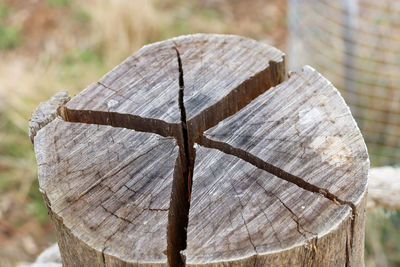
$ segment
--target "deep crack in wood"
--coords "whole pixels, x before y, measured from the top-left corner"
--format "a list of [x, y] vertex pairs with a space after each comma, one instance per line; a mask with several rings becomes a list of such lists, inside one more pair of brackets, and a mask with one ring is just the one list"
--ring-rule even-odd
[[[244, 38], [233, 36], [199, 34], [181, 37], [147, 46], [60, 108], [63, 121], [54, 117], [34, 138], [39, 168], [39, 180], [42, 192], [48, 197], [48, 208], [56, 227], [64, 265], [88, 261], [86, 255], [101, 266], [116, 265], [136, 266], [136, 262], [175, 266], [232, 264], [262, 266], [282, 263], [293, 256], [292, 265], [310, 263], [317, 265], [326, 263], [327, 252], [322, 252], [315, 247], [325, 248], [344, 241], [347, 249], [331, 252], [335, 262], [355, 266], [362, 261], [363, 234], [359, 232], [364, 222], [363, 212], [368, 161], [365, 145], [346, 105], [331, 84], [309, 67], [284, 82], [285, 70], [283, 54], [272, 47]], [[124, 243], [141, 244], [132, 251]], [[83, 241], [85, 247], [78, 256], [71, 239], [79, 251]], [[146, 248], [143, 240], [153, 240]], [[303, 249], [304, 242], [313, 249]], [[309, 241], [305, 232], [312, 233]], [[105, 150], [94, 151], [93, 146]], [[47, 179], [49, 174], [57, 179]], [[65, 187], [66, 193], [59, 194]], [[142, 234], [131, 235], [132, 231]]]

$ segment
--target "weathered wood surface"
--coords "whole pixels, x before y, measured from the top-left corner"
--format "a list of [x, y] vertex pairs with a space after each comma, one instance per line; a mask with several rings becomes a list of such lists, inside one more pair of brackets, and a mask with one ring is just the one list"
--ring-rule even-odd
[[187, 111], [187, 118], [188, 124], [201, 129], [195, 129], [191, 132], [203, 131], [227, 116], [234, 113], [268, 88], [283, 80], [284, 74], [283, 53], [271, 46], [242, 37], [226, 35], [212, 35], [199, 34], [179, 37], [159, 43], [152, 44], [145, 46], [95, 83], [88, 87], [65, 106], [64, 115], [69, 121], [76, 121], [111, 125], [149, 132], [153, 132], [166, 136], [175, 135], [180, 131], [181, 113], [178, 103], [177, 90], [177, 62], [175, 48], [179, 49], [184, 71], [185, 92], [184, 105]]
[[61, 108], [61, 115], [38, 131], [34, 141], [38, 164], [40, 186], [56, 230], [64, 266], [265, 266], [362, 266], [364, 211], [368, 162], [367, 152], [360, 133], [348, 109], [335, 88], [314, 70], [308, 67], [285, 82], [284, 58], [281, 52], [267, 45], [237, 36], [199, 34], [181, 37], [146, 46], [102, 78], [99, 82], [91, 85]]
[[[383, 167], [371, 168], [369, 172], [368, 187], [367, 203], [366, 205], [367, 211], [377, 208], [396, 209], [400, 209], [400, 169], [394, 167], [387, 166]], [[61, 267], [61, 257], [58, 246], [57, 244], [53, 244], [39, 255], [35, 262], [23, 267], [39, 267], [40, 264], [50, 264], [55, 267]], [[195, 182], [194, 186], [198, 186], [200, 184]], [[198, 154], [202, 151], [197, 150]]]
[[[59, 223], [61, 231], [57, 231], [58, 242], [62, 249], [63, 261], [66, 266], [74, 266], [79, 259], [83, 266], [101, 265], [106, 260], [111, 262], [111, 258], [104, 259], [102, 254], [115, 255], [127, 262], [136, 262], [138, 258], [144, 261], [165, 263], [167, 256], [163, 253], [167, 248], [166, 237], [169, 205], [174, 167], [178, 153], [178, 148], [174, 139], [146, 133], [135, 132], [129, 129], [121, 129], [105, 126], [70, 123], [58, 118], [39, 131], [35, 139], [35, 150], [39, 166], [40, 186], [50, 210], [53, 221]], [[91, 248], [87, 253], [77, 253], [81, 246]], [[139, 245], [132, 251], [134, 244]]]
[[229, 150], [241, 150], [304, 180], [323, 189], [327, 189], [338, 198], [357, 203], [365, 189], [367, 181], [364, 176], [368, 173], [369, 162], [365, 144], [349, 109], [340, 95], [331, 83], [310, 67], [306, 65], [300, 73], [292, 74], [289, 80], [263, 94], [237, 113], [205, 132], [203, 142], [212, 145], [213, 141], [224, 146]]
[[[336, 89], [324, 78], [310, 67], [306, 66], [301, 73], [291, 75], [290, 79], [261, 95], [240, 111], [205, 132], [199, 143], [204, 146], [217, 149], [252, 163], [253, 169], [235, 163], [236, 170], [229, 167], [222, 168], [223, 172], [215, 175], [214, 180], [220, 179], [220, 183], [203, 183], [206, 177], [216, 172], [204, 173], [194, 176], [193, 198], [188, 231], [188, 255], [202, 255], [194, 260], [201, 262], [209, 261], [210, 248], [222, 259], [230, 256], [231, 252], [220, 253], [209, 243], [215, 240], [216, 231], [210, 231], [208, 236], [203, 233], [203, 242], [191, 237], [192, 232], [195, 237], [203, 227], [203, 223], [196, 212], [205, 211], [193, 208], [198, 193], [202, 201], [199, 207], [214, 207], [208, 214], [217, 225], [218, 220], [231, 221], [232, 211], [223, 211], [228, 207], [225, 203], [230, 203], [230, 210], [243, 212], [247, 227], [252, 244], [245, 247], [248, 255], [265, 254], [301, 244], [317, 236], [319, 245], [329, 242], [352, 245], [354, 249], [343, 250], [340, 254], [332, 248], [323, 255], [312, 259], [319, 266], [349, 264], [352, 259], [355, 266], [363, 263], [363, 233], [364, 207], [363, 199], [365, 194], [369, 164], [366, 148], [363, 140], [348, 108]], [[344, 220], [350, 217], [356, 218], [349, 230], [349, 236], [323, 236], [332, 231]], [[219, 243], [225, 240], [227, 247], [231, 243], [230, 236], [238, 234], [236, 229], [231, 232], [220, 229]], [[221, 203], [205, 197], [209, 191], [220, 197], [226, 195], [230, 197]], [[205, 166], [216, 170], [223, 160], [210, 160]], [[262, 177], [257, 173], [252, 179], [250, 174], [262, 170], [269, 172], [269, 177]], [[262, 256], [256, 256], [253, 261], [261, 266], [264, 261]], [[274, 226], [268, 230], [264, 230], [266, 220]], [[243, 199], [234, 206], [232, 198]], [[255, 210], [263, 206], [265, 210], [265, 214]], [[278, 184], [274, 183], [274, 175], [280, 178]], [[196, 162], [203, 160], [197, 152]], [[218, 157], [206, 152], [205, 157]], [[240, 195], [235, 188], [235, 182], [240, 189]], [[198, 180], [202, 184], [199, 188], [195, 187]], [[282, 217], [293, 222], [282, 222]], [[306, 259], [308, 254], [304, 254], [300, 259]], [[353, 254], [353, 258], [349, 258], [346, 254]], [[266, 244], [266, 236], [271, 240]], [[205, 168], [194, 167], [199, 171]], [[266, 204], [261, 203], [260, 199], [264, 200]], [[234, 180], [238, 174], [238, 181]], [[360, 219], [357, 212], [361, 212]]]
[[57, 109], [70, 100], [70, 96], [69, 96], [67, 91], [61, 91], [54, 95], [49, 101], [41, 103], [35, 110], [31, 119], [29, 122], [29, 136], [32, 143], [33, 143], [35, 137], [38, 131], [49, 123], [56, 118], [57, 114]]
[[[204, 264], [215, 261], [231, 261], [240, 266], [268, 266], [267, 263], [277, 266], [286, 262], [271, 261], [270, 254], [263, 258], [263, 254], [280, 251], [299, 245], [305, 245], [302, 252], [287, 254], [286, 264], [290, 262], [292, 266], [307, 266], [310, 261], [319, 266], [328, 259], [338, 260], [336, 253], [340, 252], [342, 261], [334, 262], [339, 265], [346, 260], [345, 250], [332, 246], [331, 250], [323, 255], [324, 259], [318, 259], [312, 246], [320, 245], [326, 242], [324, 238], [318, 240], [322, 233], [330, 232], [329, 228], [341, 221], [349, 212], [349, 207], [335, 205], [329, 200], [322, 196], [300, 188], [293, 184], [285, 181], [237, 157], [212, 149], [198, 147], [197, 152], [188, 233], [187, 263]], [[331, 242], [340, 241], [344, 245], [346, 240], [333, 238]]]

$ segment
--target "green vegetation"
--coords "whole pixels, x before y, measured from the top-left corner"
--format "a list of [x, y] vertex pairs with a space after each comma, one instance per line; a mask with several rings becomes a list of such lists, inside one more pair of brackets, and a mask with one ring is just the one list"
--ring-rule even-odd
[[12, 190], [18, 187], [18, 182], [11, 178], [7, 176], [7, 171], [9, 171], [9, 168], [4, 168], [3, 172], [5, 172], [0, 175], [0, 193], [3, 192], [5, 192], [9, 190]]
[[365, 248], [366, 262], [366, 266], [400, 266], [400, 233], [399, 229], [400, 223], [400, 211], [390, 211], [382, 209], [377, 209], [369, 212], [367, 215]]
[[46, 0], [47, 3], [52, 6], [66, 6], [70, 4], [71, 2], [71, 0]]
[[13, 10], [4, 2], [5, 3], [1, 2], [3, 3], [0, 3], [0, 49], [9, 49], [14, 48], [20, 44], [21, 42], [21, 32], [20, 27], [13, 25], [8, 24], [8, 19]]
[[223, 14], [218, 9], [206, 8], [200, 8], [200, 12], [199, 13], [201, 17], [207, 20], [220, 20], [223, 18]]
[[6, 155], [12, 158], [20, 158], [24, 156], [27, 147], [20, 143], [20, 136], [25, 134], [14, 124], [12, 122], [5, 112], [6, 111], [0, 111], [0, 130], [1, 134], [0, 143], [0, 155]]
[[29, 200], [27, 207], [27, 212], [33, 216], [42, 224], [50, 223], [49, 222], [50, 220], [41, 194], [38, 190], [39, 187], [37, 179], [32, 185], [30, 189], [28, 194]]
[[[38, 186], [33, 148], [27, 135], [29, 119], [33, 110], [41, 101], [45, 101], [56, 92], [66, 88], [72, 96], [77, 93], [145, 44], [178, 35], [199, 32], [233, 33], [262, 39], [266, 37], [276, 41], [275, 45], [284, 47], [284, 40], [280, 40], [274, 35], [277, 30], [285, 31], [285, 17], [283, 16], [276, 22], [263, 15], [258, 17], [252, 14], [245, 21], [219, 6], [205, 5], [202, 1], [144, 0], [100, 0], [82, 1], [62, 0], [26, 1], [26, 5], [34, 3], [47, 6], [47, 12], [56, 12], [37, 15], [45, 16], [56, 31], [51, 31], [44, 27], [35, 39], [29, 39], [30, 43], [36, 41], [38, 48], [32, 52], [24, 41], [24, 33], [19, 26], [11, 24], [11, 19], [18, 10], [12, 6], [13, 1], [0, 1], [0, 51], [9, 56], [13, 48], [24, 51], [23, 56], [0, 61], [0, 204], [7, 201], [12, 202], [13, 210], [22, 214], [11, 213], [6, 219], [20, 232], [29, 223], [36, 227], [33, 231], [39, 233], [38, 242], [43, 239], [54, 241], [54, 237], [46, 232], [49, 220]], [[400, 266], [400, 213], [379, 210], [368, 213], [366, 233], [366, 254], [367, 266], [379, 266], [381, 254], [390, 266]], [[10, 62], [17, 62], [16, 66], [10, 66]], [[40, 45], [42, 39], [48, 40]], [[36, 255], [30, 255], [29, 261]]]
[[0, 2], [0, 20], [6, 19], [10, 13], [11, 12], [11, 8], [8, 6], [6, 2]]
[[90, 48], [88, 49], [84, 49], [71, 52], [65, 55], [62, 61], [63, 65], [71, 67], [72, 66], [76, 66], [82, 64], [103, 64], [103, 59], [100, 53], [96, 49]]
[[81, 8], [78, 7], [75, 11], [74, 14], [75, 19], [79, 22], [83, 24], [87, 23], [91, 20], [91, 16], [90, 15], [85, 9]]
[[21, 41], [20, 34], [20, 30], [19, 28], [14, 26], [0, 25], [0, 49], [10, 49], [15, 47], [19, 45]]

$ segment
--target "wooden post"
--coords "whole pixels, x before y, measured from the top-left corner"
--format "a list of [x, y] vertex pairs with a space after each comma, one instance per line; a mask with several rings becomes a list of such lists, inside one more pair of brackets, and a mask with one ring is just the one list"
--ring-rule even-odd
[[[70, 100], [62, 94], [38, 108], [32, 120], [31, 134], [37, 158], [40, 187], [56, 231], [64, 266], [350, 266], [363, 266], [365, 199], [369, 160], [364, 142], [347, 106], [333, 85], [308, 65], [299, 73], [294, 73], [285, 81], [284, 55], [279, 50], [259, 42], [237, 36], [197, 34], [180, 37], [146, 46]], [[60, 116], [54, 116], [57, 105]]]

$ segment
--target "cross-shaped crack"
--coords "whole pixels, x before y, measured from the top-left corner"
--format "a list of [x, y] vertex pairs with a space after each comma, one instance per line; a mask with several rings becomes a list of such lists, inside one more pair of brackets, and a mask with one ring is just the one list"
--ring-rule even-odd
[[[283, 180], [293, 184], [306, 191], [321, 195], [336, 205], [346, 205], [350, 207], [354, 217], [356, 213], [355, 205], [351, 202], [337, 196], [328, 190], [315, 185], [298, 176], [292, 174], [244, 150], [226, 143], [213, 140], [204, 136], [204, 132], [236, 113], [268, 89], [265, 79], [270, 79], [272, 75], [276, 79], [267, 83], [276, 85], [282, 82], [284, 65], [271, 60], [268, 67], [255, 74], [238, 85], [230, 92], [210, 106], [188, 119], [184, 98], [185, 92], [184, 67], [178, 46], [175, 42], [171, 48], [176, 54], [177, 68], [175, 73], [178, 77], [178, 97], [177, 101], [180, 114], [180, 123], [168, 122], [164, 120], [110, 110], [80, 109], [70, 108], [67, 103], [60, 108], [60, 115], [65, 121], [91, 124], [108, 125], [116, 127], [120, 127], [142, 132], [153, 133], [166, 137], [174, 137], [179, 147], [179, 154], [176, 160], [168, 217], [167, 257], [170, 266], [185, 266], [185, 258], [181, 255], [181, 251], [185, 250], [187, 245], [187, 232], [195, 158], [194, 144], [196, 143], [204, 147], [216, 149], [222, 152], [236, 157]], [[278, 198], [281, 203], [292, 213], [299, 229], [303, 229], [299, 222], [296, 214]], [[117, 93], [117, 88], [113, 88], [103, 82], [98, 85]], [[102, 178], [98, 183], [87, 188], [90, 190], [106, 178]], [[349, 244], [351, 248], [353, 241], [351, 235]], [[354, 229], [354, 223], [352, 223], [352, 236]], [[256, 246], [252, 243], [255, 250]]]

